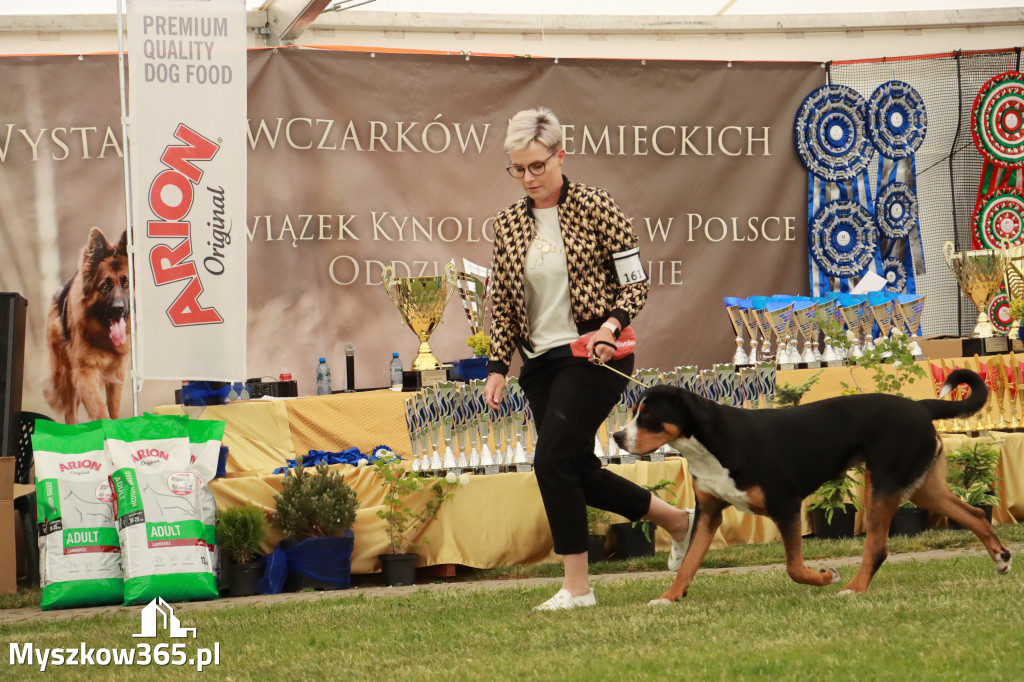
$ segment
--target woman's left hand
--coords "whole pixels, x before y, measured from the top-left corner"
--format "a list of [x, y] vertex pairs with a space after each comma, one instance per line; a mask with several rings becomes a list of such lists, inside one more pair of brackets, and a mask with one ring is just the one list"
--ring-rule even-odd
[[[606, 327], [601, 326], [589, 339], [587, 345], [588, 354], [592, 362], [596, 362], [606, 363], [612, 359], [616, 350], [614, 334]], [[606, 343], [597, 343], [601, 341]]]

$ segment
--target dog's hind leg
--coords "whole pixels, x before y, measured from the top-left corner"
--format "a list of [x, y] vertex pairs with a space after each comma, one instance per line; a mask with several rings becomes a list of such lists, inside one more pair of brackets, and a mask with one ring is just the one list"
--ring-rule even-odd
[[892, 519], [901, 501], [899, 495], [881, 494], [874, 490], [868, 473], [865, 478], [865, 511], [864, 520], [866, 533], [863, 559], [859, 571], [851, 581], [840, 591], [839, 595], [846, 595], [865, 592], [874, 575], [888, 556], [887, 540]]
[[1011, 567], [1011, 553], [999, 540], [990, 524], [981, 510], [964, 502], [950, 491], [945, 479], [945, 466], [944, 457], [940, 457], [937, 465], [930, 469], [923, 482], [910, 498], [913, 503], [932, 512], [943, 515], [970, 530], [979, 538], [994, 562], [998, 573], [1005, 574], [1009, 572]]
[[665, 605], [673, 603], [684, 597], [704, 558], [722, 521], [722, 512], [727, 503], [700, 490], [694, 478], [694, 490], [697, 503], [696, 523], [688, 550], [672, 584], [667, 591], [658, 598], [650, 602], [651, 605]]
[[817, 586], [823, 586], [839, 582], [840, 575], [836, 569], [832, 568], [815, 571], [806, 565], [802, 552], [802, 531], [799, 508], [773, 518], [781, 534], [785, 552], [785, 561], [788, 575], [795, 583]]

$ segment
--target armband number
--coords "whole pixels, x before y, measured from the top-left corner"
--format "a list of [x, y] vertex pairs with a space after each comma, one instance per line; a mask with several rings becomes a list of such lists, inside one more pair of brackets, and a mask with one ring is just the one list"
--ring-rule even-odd
[[613, 260], [619, 284], [624, 286], [641, 282], [646, 281], [648, 278], [639, 256], [639, 247], [613, 254]]

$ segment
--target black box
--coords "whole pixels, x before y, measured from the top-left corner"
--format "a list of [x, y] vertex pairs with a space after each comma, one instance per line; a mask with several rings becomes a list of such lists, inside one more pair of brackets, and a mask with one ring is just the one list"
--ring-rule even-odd
[[297, 383], [295, 380], [271, 382], [264, 382], [257, 379], [251, 379], [246, 381], [246, 387], [252, 400], [265, 396], [282, 397], [297, 397]]
[[963, 357], [971, 357], [975, 355], [988, 355], [1008, 353], [1010, 349], [1009, 339], [1005, 336], [1000, 336], [996, 336], [987, 338], [966, 338], [962, 339]]

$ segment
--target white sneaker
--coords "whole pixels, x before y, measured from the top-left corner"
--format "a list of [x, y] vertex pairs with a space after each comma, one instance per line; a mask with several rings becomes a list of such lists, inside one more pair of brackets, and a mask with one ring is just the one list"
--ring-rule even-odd
[[677, 572], [682, 563], [691, 540], [695, 526], [694, 519], [695, 509], [687, 509], [689, 516], [689, 522], [686, 534], [683, 540], [679, 541], [672, 540], [672, 545], [668, 562], [668, 571]]
[[596, 600], [593, 589], [583, 596], [573, 597], [569, 591], [565, 589], [560, 589], [552, 598], [533, 608], [536, 611], [546, 611], [565, 610], [580, 607], [590, 607], [596, 605]]

